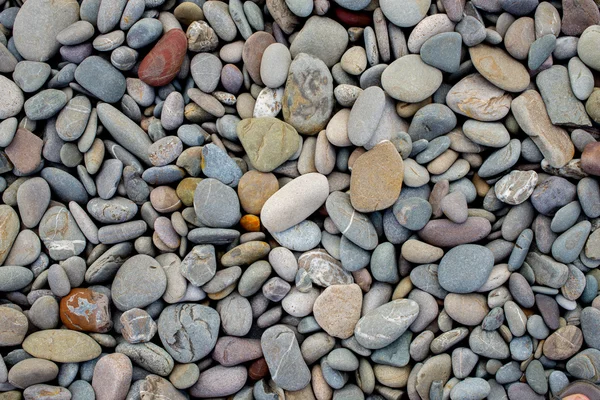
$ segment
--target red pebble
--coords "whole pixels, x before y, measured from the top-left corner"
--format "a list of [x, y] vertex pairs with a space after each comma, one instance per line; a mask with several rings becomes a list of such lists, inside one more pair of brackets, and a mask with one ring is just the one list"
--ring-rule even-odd
[[341, 7], [335, 7], [334, 10], [335, 19], [341, 23], [347, 26], [352, 27], [363, 27], [370, 26], [372, 22], [372, 14], [364, 12], [357, 12], [351, 11]]
[[138, 70], [138, 75], [141, 80], [152, 86], [164, 86], [173, 80], [179, 71], [184, 60], [187, 49], [187, 39], [185, 33], [179, 29], [173, 29], [164, 34], [162, 37], [142, 61]]

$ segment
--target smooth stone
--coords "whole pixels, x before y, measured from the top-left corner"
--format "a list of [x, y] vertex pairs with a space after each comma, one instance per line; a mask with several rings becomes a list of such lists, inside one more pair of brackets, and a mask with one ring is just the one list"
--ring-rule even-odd
[[84, 96], [77, 96], [70, 100], [57, 117], [56, 128], [58, 135], [63, 141], [73, 141], [78, 139], [83, 135], [92, 110], [91, 104], [88, 98]]
[[400, 5], [392, 0], [382, 0], [380, 4], [381, 9], [386, 18], [390, 20], [394, 24], [400, 27], [411, 27], [415, 25], [424, 18], [431, 4], [431, 0], [413, 0], [404, 2]]
[[288, 71], [292, 60], [290, 52], [287, 47], [280, 43], [274, 43], [265, 48], [260, 65], [260, 71], [261, 79], [268, 88], [278, 88], [284, 85], [287, 78]]
[[295, 129], [290, 125], [274, 118], [252, 118], [242, 120], [236, 127], [237, 134], [253, 166], [260, 172], [270, 172], [282, 164], [295, 154], [300, 145], [300, 138]]
[[[382, 86], [386, 93], [397, 100], [413, 103], [419, 102], [431, 96], [439, 87], [442, 81], [442, 74], [439, 70], [424, 63], [419, 55], [408, 55], [395, 61], [386, 68], [382, 75], [381, 80]], [[419, 71], [418, 75], [415, 71]]]
[[76, 1], [68, 0], [64, 0], [56, 4], [45, 0], [35, 0], [26, 5], [22, 5], [15, 19], [13, 29], [14, 44], [20, 55], [24, 58], [31, 61], [46, 61], [53, 57], [59, 50], [60, 44], [56, 37], [61, 31], [77, 21], [79, 17], [79, 5]]
[[578, 327], [571, 325], [566, 326], [558, 329], [547, 338], [543, 346], [543, 354], [551, 360], [564, 360], [568, 359], [578, 352], [583, 342], [583, 336], [581, 331]]
[[460, 81], [451, 88], [446, 97], [447, 105], [456, 113], [470, 117], [479, 121], [495, 121], [501, 119], [506, 116], [510, 108], [510, 104], [512, 99], [511, 95], [491, 83], [481, 75], [476, 73], [467, 76]]
[[467, 378], [455, 385], [452, 389], [450, 393], [450, 399], [455, 400], [461, 400], [465, 399], [474, 400], [479, 400], [484, 399], [487, 397], [491, 390], [490, 384], [485, 380], [481, 378]]
[[539, 38], [532, 43], [529, 50], [528, 63], [528, 68], [531, 70], [535, 70], [541, 67], [545, 60], [551, 55], [554, 50], [556, 46], [556, 36], [552, 34], [548, 34]]
[[238, 198], [234, 190], [228, 186], [215, 179], [209, 178], [201, 181], [196, 187], [194, 194], [194, 207], [198, 220], [203, 224], [210, 227], [219, 228], [228, 228], [236, 224], [241, 218], [239, 202]]
[[480, 327], [475, 327], [469, 337], [469, 346], [473, 352], [481, 356], [496, 359], [505, 359], [509, 357], [510, 353], [509, 347], [504, 341], [498, 331], [485, 331]]
[[494, 185], [496, 197], [501, 201], [508, 204], [515, 205], [521, 204], [529, 198], [533, 192], [538, 182], [538, 174], [534, 171], [512, 171], [511, 173], [504, 176]]
[[111, 292], [113, 302], [118, 309], [122, 311], [126, 311], [133, 308], [142, 308], [161, 298], [166, 289], [167, 281], [164, 270], [156, 260], [146, 255], [140, 254], [128, 259], [119, 269], [113, 281]]
[[489, 221], [482, 217], [469, 217], [463, 224], [457, 224], [449, 220], [430, 220], [425, 227], [419, 231], [419, 236], [426, 242], [432, 245], [442, 247], [451, 247], [463, 244], [475, 242], [488, 235], [491, 231], [491, 225]]
[[406, 299], [392, 301], [382, 305], [364, 315], [358, 322], [354, 330], [355, 337], [362, 346], [371, 349], [380, 349], [390, 344], [400, 337], [418, 316], [419, 312], [419, 306], [415, 301]]
[[114, 107], [105, 103], [97, 105], [97, 112], [101, 123], [110, 133], [115, 140], [126, 149], [139, 158], [148, 165], [152, 165], [147, 152], [152, 144], [147, 134], [134, 122]]
[[481, 44], [469, 48], [469, 52], [472, 61], [475, 67], [482, 76], [501, 89], [513, 92], [520, 92], [526, 89], [530, 82], [530, 78], [525, 67], [515, 60], [502, 50], [485, 44]]
[[576, 36], [584, 33], [588, 27], [600, 24], [600, 12], [593, 1], [579, 0], [566, 0], [563, 5], [563, 17], [561, 23], [561, 29], [564, 34]]
[[[325, 127], [332, 113], [334, 100], [333, 95], [333, 79], [325, 63], [314, 56], [304, 53], [299, 53], [291, 63], [283, 97], [283, 114], [284, 120], [295, 128], [299, 133], [310, 135], [316, 134]], [[306, 84], [309, 75], [311, 80], [317, 80], [322, 83], [316, 88]]]
[[[37, 177], [37, 178], [27, 179], [19, 188], [17, 192], [17, 204], [20, 210], [28, 210], [28, 213], [21, 213], [21, 220], [26, 228], [32, 228], [38, 225], [44, 214], [50, 202], [51, 193], [49, 185], [44, 179]], [[9, 232], [10, 223], [3, 228]], [[10, 235], [7, 235], [9, 240], [7, 241], [10, 243]], [[4, 220], [6, 218], [0, 218]]]
[[574, 148], [573, 144], [564, 130], [553, 125], [547, 112], [541, 96], [535, 91], [529, 90], [517, 97], [511, 104], [511, 110], [521, 129], [531, 137], [551, 166], [559, 168], [563, 166], [574, 157]]
[[51, 73], [51, 68], [49, 64], [41, 62], [31, 61], [20, 61], [15, 67], [13, 74], [14, 81], [25, 93], [31, 93], [40, 89], [47, 80]]
[[567, 371], [576, 378], [588, 380], [594, 383], [598, 383], [600, 380], [600, 351], [592, 348], [584, 350], [568, 361], [566, 365]]
[[402, 159], [392, 142], [386, 141], [377, 145], [357, 159], [353, 166], [350, 185], [350, 198], [353, 208], [360, 212], [371, 212], [385, 209], [391, 206], [399, 196], [402, 183], [404, 169]]
[[174, 366], [173, 358], [161, 347], [151, 342], [145, 343], [132, 344], [125, 342], [120, 342], [114, 350], [118, 353], [122, 353], [129, 357], [132, 362], [150, 373], [162, 376], [166, 376], [170, 374]]
[[487, 301], [484, 296], [477, 294], [461, 294], [449, 293], [444, 300], [444, 309], [451, 318], [462, 325], [473, 326], [478, 325], [483, 321], [489, 310], [487, 306]]
[[[96, 56], [86, 58], [75, 70], [75, 78], [79, 84], [95, 96], [101, 100], [110, 103], [114, 103], [121, 99], [126, 89], [125, 79], [121, 73], [105, 60]], [[96, 77], [102, 76], [104, 80], [100, 81]]]
[[393, 209], [394, 215], [399, 223], [406, 228], [415, 231], [422, 229], [429, 221], [431, 217], [432, 211], [431, 205], [426, 200], [416, 197], [411, 197], [413, 198], [401, 199], [394, 204]]
[[25, 102], [24, 107], [25, 112], [28, 118], [34, 121], [50, 118], [58, 113], [67, 103], [67, 95], [62, 91], [55, 89], [47, 89], [37, 93]]
[[441, 286], [450, 292], [459, 293], [469, 293], [477, 290], [484, 284], [488, 277], [494, 264], [492, 251], [482, 246], [474, 245], [462, 245], [452, 249], [446, 253], [440, 262], [438, 269], [438, 277]]
[[[0, 307], [0, 318], [3, 322], [0, 328], [0, 345], [4, 347], [7, 346], [14, 346], [21, 345], [27, 333], [29, 323], [27, 317], [21, 312], [9, 307]], [[8, 267], [0, 267], [0, 274], [2, 274], [2, 270]], [[10, 275], [4, 275], [4, 279], [12, 277]], [[33, 274], [30, 275], [29, 281], [33, 280]], [[13, 290], [11, 287], [7, 290]]]
[[98, 400], [107, 399], [125, 399], [131, 382], [133, 370], [132, 364], [129, 358], [125, 355], [119, 353], [115, 353], [101, 357], [95, 365], [92, 386]]
[[512, 139], [508, 144], [490, 155], [483, 163], [478, 170], [478, 175], [483, 178], [491, 177], [500, 173], [514, 166], [520, 157], [521, 149], [521, 142], [516, 139]]
[[458, 71], [460, 66], [460, 50], [462, 43], [462, 38], [459, 32], [443, 32], [435, 35], [425, 41], [420, 49], [420, 55], [423, 62], [444, 72], [453, 73]]
[[232, 187], [237, 186], [242, 175], [242, 171], [235, 161], [227, 155], [227, 153], [217, 146], [211, 143], [202, 147], [202, 159], [201, 163], [202, 171], [207, 177], [216, 179], [221, 182]]
[[[340, 60], [348, 44], [348, 35], [342, 25], [335, 21], [329, 18], [317, 16], [312, 16], [306, 22], [290, 46], [290, 51], [292, 58], [296, 58], [298, 54], [305, 53], [314, 56], [323, 61], [329, 69]], [[324, 44], [320, 39], [327, 36], [328, 40]]]
[[369, 219], [363, 214], [355, 210], [351, 204], [350, 196], [341, 192], [332, 192], [327, 199], [326, 206], [328, 214], [343, 235], [355, 244], [366, 250], [372, 250], [377, 246], [378, 242], [377, 234], [373, 225]]
[[[575, 97], [571, 87], [567, 67], [555, 65], [539, 73], [536, 79], [536, 83], [546, 107], [546, 110], [553, 125], [586, 126], [590, 126], [591, 122], [584, 109], [584, 105]], [[560, 102], [555, 101], [558, 95], [561, 99]]]
[[463, 347], [461, 348], [456, 348], [452, 353], [452, 362], [453, 372], [456, 377], [460, 379], [466, 378], [474, 368], [479, 358], [475, 353], [468, 348]]
[[[276, 325], [263, 332], [261, 339], [261, 345], [265, 359], [272, 377], [276, 384], [283, 389], [292, 391], [304, 388], [310, 382], [310, 372], [303, 359], [296, 337], [291, 329], [283, 325]], [[283, 348], [287, 351], [282, 352]]]
[[246, 70], [250, 76], [257, 84], [262, 85], [262, 83], [260, 71], [263, 54], [267, 47], [277, 42], [275, 41], [273, 36], [266, 32], [256, 32], [249, 37], [246, 41], [243, 48], [242, 56]]
[[[152, 86], [162, 86], [172, 81], [179, 71], [186, 55], [187, 47], [187, 39], [184, 32], [179, 29], [172, 29], [166, 32], [142, 61], [138, 70], [138, 75], [141, 80]], [[194, 75], [193, 59], [191, 69]]]
[[600, 338], [597, 333], [600, 322], [600, 310], [593, 307], [585, 307], [581, 312], [580, 320], [581, 322], [581, 328], [585, 342], [589, 346], [595, 349], [600, 349]]
[[419, 140], [424, 139], [431, 141], [436, 138], [451, 131], [455, 127], [457, 122], [456, 117], [450, 108], [442, 104], [429, 104], [418, 110], [414, 116], [408, 131], [413, 143]]
[[590, 232], [591, 224], [589, 221], [582, 221], [569, 229], [558, 237], [554, 242], [552, 246], [552, 255], [558, 262], [569, 263], [577, 259], [584, 247]]
[[135, 49], [142, 48], [156, 41], [161, 36], [163, 28], [161, 23], [157, 19], [149, 18], [142, 18], [133, 24], [127, 32], [126, 40], [129, 47]]
[[[263, 226], [268, 230], [274, 232], [281, 232], [303, 221], [315, 211], [323, 205], [329, 193], [329, 186], [325, 176], [317, 173], [310, 173], [301, 176], [291, 181], [275, 193], [265, 202], [260, 215]], [[280, 214], [289, 216], [284, 220], [280, 219]]]
[[600, 27], [597, 25], [591, 25], [584, 30], [576, 46], [577, 48], [577, 54], [581, 60], [589, 67], [597, 71], [600, 71], [600, 61], [598, 61], [598, 55], [597, 44], [600, 39]]
[[272, 233], [273, 238], [282, 246], [294, 251], [307, 251], [316, 247], [321, 240], [321, 231], [315, 223], [311, 221], [306, 220], [284, 231], [276, 233]]
[[101, 348], [99, 344], [86, 334], [70, 330], [54, 329], [35, 332], [28, 336], [23, 343], [23, 349], [28, 353], [35, 357], [42, 358], [56, 362], [64, 363], [75, 362], [81, 362], [91, 360], [99, 356], [101, 352]]
[[190, 389], [191, 395], [195, 397], [207, 398], [222, 397], [232, 395], [240, 391], [246, 382], [248, 373], [245, 367], [241, 366], [230, 367], [216, 366], [201, 372], [198, 381]]
[[580, 180], [577, 186], [577, 193], [580, 205], [585, 215], [591, 218], [595, 218], [600, 215], [600, 209], [598, 206], [600, 199], [600, 187], [595, 179], [587, 177]]
[[[181, 304], [177, 305], [171, 305], [163, 310], [158, 321], [158, 333], [164, 347], [175, 360], [181, 363], [195, 362], [204, 357], [212, 351], [216, 343], [221, 320], [218, 313], [214, 309], [198, 304]], [[176, 339], [182, 336], [189, 338], [184, 342]]]

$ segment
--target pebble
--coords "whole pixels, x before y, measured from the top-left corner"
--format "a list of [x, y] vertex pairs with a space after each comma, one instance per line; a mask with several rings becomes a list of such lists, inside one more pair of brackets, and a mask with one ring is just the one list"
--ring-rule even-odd
[[62, 1], [57, 4], [51, 4], [41, 0], [37, 0], [25, 6], [21, 7], [14, 21], [13, 29], [14, 45], [23, 58], [30, 61], [46, 61], [53, 57], [59, 50], [60, 44], [56, 37], [61, 31], [77, 21], [79, 14], [79, 5], [74, 1], [68, 0]]
[[[419, 55], [409, 55], [395, 61], [386, 68], [383, 73], [381, 79], [382, 87], [388, 95], [398, 100], [408, 102], [420, 102], [433, 94], [440, 87], [442, 80], [442, 75], [439, 70], [424, 63]], [[417, 75], [412, 71], [420, 71]]]
[[[128, 259], [118, 270], [113, 282], [111, 293], [112, 299], [115, 305], [119, 310], [124, 311], [134, 308], [139, 308], [144, 307], [159, 299], [164, 294], [167, 283], [166, 276], [162, 268], [155, 259], [147, 255], [139, 254]], [[134, 275], [137, 279], [132, 279]]]
[[415, 301], [404, 299], [402, 300], [395, 300], [389, 303], [384, 304], [368, 313], [361, 318], [356, 325], [354, 332], [357, 341], [363, 346], [370, 349], [380, 349], [390, 344], [402, 335], [419, 314], [419, 306]]
[[[310, 371], [302, 359], [302, 355], [296, 338], [292, 330], [282, 325], [275, 325], [265, 331], [261, 339], [261, 347], [272, 378], [278, 386], [285, 390], [295, 391], [305, 387], [310, 380]], [[285, 352], [281, 353], [284, 348]]]
[[100, 345], [90, 337], [82, 333], [69, 330], [62, 330], [50, 329], [36, 332], [28, 336], [22, 344], [24, 350], [28, 353], [35, 357], [42, 358], [56, 362], [64, 363], [89, 361], [99, 356], [101, 352]]

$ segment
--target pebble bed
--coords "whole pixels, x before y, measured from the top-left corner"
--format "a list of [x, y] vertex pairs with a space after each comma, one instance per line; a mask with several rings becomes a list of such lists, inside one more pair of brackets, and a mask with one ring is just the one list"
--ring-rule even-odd
[[0, 0], [0, 400], [184, 400], [193, 398], [239, 400], [600, 400], [600, 21], [599, 0], [228, 0]]

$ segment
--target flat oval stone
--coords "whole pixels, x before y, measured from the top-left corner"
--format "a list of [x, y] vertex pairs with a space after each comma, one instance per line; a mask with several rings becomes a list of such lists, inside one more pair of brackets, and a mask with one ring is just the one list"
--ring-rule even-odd
[[598, 59], [599, 54], [597, 48], [598, 41], [600, 41], [600, 28], [596, 25], [591, 25], [586, 28], [581, 35], [580, 39], [577, 43], [577, 54], [581, 60], [588, 66], [596, 70], [596, 71], [600, 70], [600, 62]]
[[111, 289], [112, 300], [117, 308], [122, 311], [126, 311], [133, 308], [142, 308], [161, 298], [166, 289], [167, 283], [165, 272], [158, 262], [150, 256], [139, 254], [128, 259], [119, 269], [113, 281]]
[[365, 347], [371, 349], [379, 349], [385, 347], [399, 338], [419, 315], [419, 306], [415, 301], [406, 299], [399, 299], [382, 305], [364, 315], [357, 323], [354, 332], [355, 337], [360, 344]]
[[21, 90], [12, 80], [0, 75], [0, 90], [4, 94], [0, 100], [0, 118], [5, 119], [17, 115], [22, 110], [25, 99]]
[[194, 194], [194, 207], [196, 215], [200, 222], [210, 227], [221, 228], [228, 228], [236, 224], [241, 219], [239, 200], [234, 190], [228, 186], [215, 179], [210, 178], [200, 181], [196, 187]]
[[[277, 232], [283, 231], [301, 222], [323, 205], [329, 193], [329, 185], [325, 176], [317, 173], [310, 173], [301, 176], [288, 183], [269, 198], [265, 203], [261, 212], [261, 220], [265, 228], [270, 231]], [[288, 216], [284, 221], [280, 216], [282, 215]]]
[[521, 154], [521, 142], [517, 139], [512, 139], [508, 144], [490, 155], [483, 163], [478, 170], [478, 175], [483, 178], [488, 178], [507, 170], [516, 164]]
[[348, 137], [351, 143], [357, 146], [364, 146], [374, 134], [383, 112], [385, 104], [385, 94], [380, 87], [372, 86], [363, 91], [358, 97], [352, 108], [347, 125], [348, 133]]
[[548, 337], [544, 343], [543, 350], [544, 355], [551, 360], [564, 360], [568, 359], [578, 352], [583, 343], [583, 335], [581, 330], [577, 327], [573, 325], [567, 325], [567, 326], [560, 328]]
[[444, 256], [440, 262], [438, 269], [438, 278], [441, 286], [450, 292], [459, 293], [469, 293], [478, 290], [487, 280], [494, 264], [494, 259], [493, 254], [488, 248], [477, 245], [460, 245], [449, 250]]
[[352, 206], [349, 194], [336, 191], [330, 194], [326, 202], [326, 208], [330, 217], [343, 235], [357, 245], [365, 250], [372, 250], [378, 245], [378, 238], [375, 228], [370, 220], [363, 214], [355, 210]]
[[274, 239], [282, 246], [295, 251], [307, 251], [316, 247], [321, 241], [321, 231], [317, 224], [312, 221], [305, 220], [299, 224], [292, 227], [284, 231], [276, 233], [271, 233]]
[[596, 349], [586, 349], [568, 361], [566, 367], [568, 372], [576, 378], [588, 380], [592, 382], [598, 382], [600, 375], [600, 351]]
[[[114, 103], [120, 100], [126, 89], [126, 84], [125, 77], [115, 68], [109, 62], [98, 56], [91, 56], [82, 61], [75, 71], [75, 79], [79, 84], [99, 99], [108, 103]], [[100, 75], [103, 79], [101, 80], [97, 79]]]
[[509, 348], [498, 331], [485, 331], [479, 325], [472, 330], [469, 339], [469, 346], [473, 352], [481, 356], [496, 359], [504, 359], [509, 357], [510, 353]]
[[494, 186], [496, 196], [499, 200], [508, 204], [515, 205], [521, 204], [529, 198], [533, 192], [538, 181], [538, 174], [534, 171], [513, 171], [509, 174], [504, 176]]
[[126, 355], [119, 353], [104, 355], [99, 359], [94, 368], [94, 373], [92, 381], [92, 386], [98, 399], [109, 398], [117, 399], [124, 398], [127, 394], [131, 382], [133, 370], [131, 361]]
[[17, 363], [11, 368], [8, 374], [8, 383], [19, 388], [25, 388], [44, 382], [55, 380], [59, 372], [58, 367], [56, 364], [50, 361], [36, 358], [28, 358]]
[[408, 55], [395, 61], [385, 69], [381, 77], [381, 84], [386, 93], [397, 100], [413, 103], [416, 103], [424, 100], [433, 94], [440, 86], [442, 82], [442, 73], [437, 69], [424, 63], [419, 55]]
[[411, 27], [415, 25], [424, 18], [431, 4], [431, 0], [415, 0], [405, 1], [401, 3], [394, 2], [393, 0], [381, 0], [380, 3], [381, 10], [387, 19], [388, 19], [394, 24], [400, 27]]
[[90, 200], [87, 205], [87, 210], [93, 218], [102, 223], [122, 223], [130, 220], [137, 214], [138, 208], [134, 202], [126, 198], [117, 196], [109, 200], [105, 200], [100, 198], [95, 198]]
[[51, 118], [59, 112], [67, 103], [67, 96], [63, 91], [55, 89], [45, 89], [32, 96], [25, 102], [24, 107], [25, 112], [28, 118], [34, 121]]
[[[21, 344], [27, 332], [29, 324], [27, 317], [21, 312], [9, 307], [0, 307], [0, 321], [3, 321], [0, 325], [0, 346], [16, 346]], [[5, 268], [7, 267], [0, 267], [0, 271]], [[30, 277], [33, 278], [33, 273]]]
[[467, 76], [460, 81], [451, 88], [446, 97], [446, 103], [454, 112], [474, 119], [480, 121], [495, 121], [503, 118], [509, 113], [512, 96], [491, 83], [480, 74], [476, 73]]
[[388, 141], [383, 141], [357, 159], [353, 166], [350, 185], [350, 198], [353, 208], [360, 212], [371, 212], [385, 209], [393, 205], [399, 195], [402, 184], [404, 168], [402, 158], [392, 143]]
[[62, 363], [82, 362], [91, 360], [97, 357], [101, 354], [101, 347], [97, 342], [87, 335], [76, 331], [59, 329], [52, 329], [35, 332], [28, 336], [23, 343], [23, 349], [32, 356]]
[[302, 389], [310, 382], [311, 374], [303, 359], [294, 331], [283, 325], [275, 325], [264, 332], [261, 337], [261, 347], [272, 378], [278, 386], [285, 390], [293, 391]]
[[[214, 309], [198, 304], [179, 304], [170, 306], [164, 309], [158, 321], [158, 330], [159, 336], [163, 345], [172, 357], [177, 361], [181, 363], [195, 362], [204, 357], [212, 351], [217, 341], [221, 320], [218, 313]], [[182, 341], [178, 339], [185, 336], [188, 340]]]
[[286, 46], [280, 43], [274, 43], [265, 48], [260, 65], [260, 73], [261, 79], [268, 88], [278, 88], [284, 85], [287, 78], [288, 70], [292, 60], [290, 52]]
[[110, 104], [102, 103], [97, 106], [97, 112], [101, 123], [110, 133], [119, 144], [132, 153], [148, 165], [151, 165], [148, 154], [148, 150], [152, 143], [148, 135], [134, 122]]
[[59, 50], [60, 44], [56, 38], [61, 31], [77, 21], [79, 18], [79, 4], [73, 0], [62, 0], [59, 2], [53, 2], [45, 0], [35, 0], [26, 5], [22, 5], [15, 19], [13, 29], [14, 44], [21, 56], [26, 59], [32, 61], [46, 61], [53, 57]]
[[[291, 63], [283, 97], [283, 114], [284, 120], [295, 128], [301, 134], [313, 135], [324, 129], [332, 114], [334, 102], [333, 91], [333, 79], [329, 70], [323, 61], [311, 55], [301, 52]], [[310, 85], [309, 82], [320, 81], [319, 85]]]
[[185, 33], [179, 29], [172, 29], [165, 33], [148, 54], [142, 61], [138, 70], [138, 75], [141, 80], [152, 86], [163, 86], [172, 81], [179, 71], [184, 60], [187, 49], [187, 39]]
[[475, 67], [482, 76], [501, 89], [513, 92], [520, 92], [526, 89], [531, 81], [525, 67], [502, 50], [485, 44], [480, 44], [469, 48], [469, 52], [472, 61]]
[[197, 382], [190, 390], [192, 396], [211, 398], [217, 396], [217, 397], [233, 395], [241, 390], [248, 377], [248, 373], [245, 367], [241, 366], [231, 367], [215, 366], [201, 373]]
[[244, 65], [249, 75], [257, 84], [262, 85], [263, 83], [261, 79], [261, 62], [266, 48], [275, 43], [276, 43], [275, 38], [267, 32], [260, 31], [254, 33], [245, 41], [242, 54]]
[[457, 224], [449, 220], [438, 219], [429, 221], [425, 227], [419, 232], [419, 236], [426, 242], [434, 246], [451, 247], [462, 244], [476, 242], [487, 236], [491, 231], [491, 225], [489, 221], [482, 217], [469, 217], [465, 223]]
[[591, 227], [591, 223], [588, 221], [582, 221], [569, 229], [558, 237], [554, 242], [552, 246], [552, 255], [558, 262], [569, 263], [575, 261], [583, 249], [589, 235]]
[[162, 25], [159, 20], [151, 18], [143, 18], [134, 23], [128, 31], [126, 39], [127, 40], [127, 44], [130, 48], [137, 49], [144, 47], [152, 43], [158, 39], [162, 33], [163, 30]]

